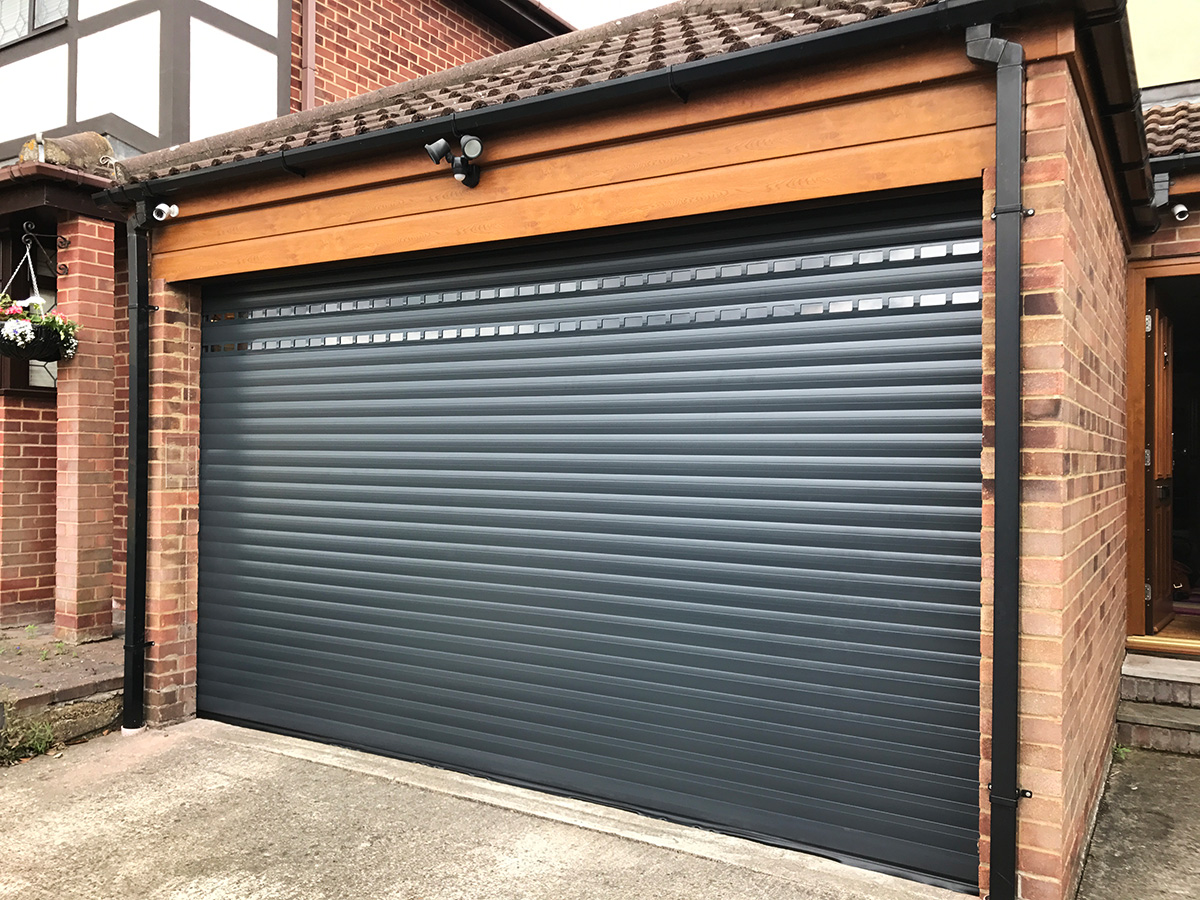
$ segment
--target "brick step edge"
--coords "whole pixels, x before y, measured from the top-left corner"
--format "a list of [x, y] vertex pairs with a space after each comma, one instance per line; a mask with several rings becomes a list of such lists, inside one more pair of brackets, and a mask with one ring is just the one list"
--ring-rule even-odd
[[56, 742], [64, 742], [118, 726], [123, 708], [123, 692], [118, 690], [93, 694], [66, 702], [23, 708], [19, 713], [10, 709], [0, 725], [0, 744], [10, 744], [21, 741], [35, 723], [45, 723], [51, 726]]
[[1200, 756], [1200, 709], [1164, 706], [1151, 703], [1142, 703], [1123, 701], [1118, 705], [1117, 720], [1117, 743], [1126, 746]]
[[1120, 683], [1120, 700], [1125, 701], [1200, 709], [1200, 684], [1178, 681], [1155, 679], [1136, 676], [1122, 675]]

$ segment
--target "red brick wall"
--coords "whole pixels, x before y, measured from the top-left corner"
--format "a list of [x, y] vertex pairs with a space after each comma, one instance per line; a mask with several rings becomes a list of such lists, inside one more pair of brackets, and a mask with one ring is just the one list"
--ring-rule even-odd
[[[1185, 223], [1179, 224], [1172, 219], [1167, 211], [1163, 211], [1161, 227], [1154, 234], [1141, 239], [1134, 245], [1130, 256], [1136, 259], [1163, 258], [1177, 256], [1192, 256], [1200, 259], [1200, 196], [1188, 197], [1188, 205], [1193, 211], [1191, 216]], [[1172, 204], [1178, 201], [1178, 197], [1172, 196], [1171, 200]]]
[[56, 409], [54, 397], [41, 398], [6, 396], [0, 398], [0, 628], [52, 621], [54, 617], [55, 565]]
[[[1029, 900], [1065, 900], [1073, 895], [1090, 814], [1096, 805], [1109, 754], [1125, 632], [1125, 254], [1067, 63], [1052, 61], [1029, 65], [1024, 204], [1037, 212], [1023, 224], [1022, 392], [1023, 398], [1020, 731], [1019, 784], [1035, 794], [1020, 804], [1018, 861], [1020, 896]], [[989, 782], [993, 502], [989, 492], [994, 460], [989, 449], [984, 456], [985, 493], [982, 784]], [[985, 791], [981, 791], [982, 889], [986, 892], [989, 825]], [[994, 297], [985, 308], [985, 373], [993, 367]], [[985, 435], [992, 420], [994, 381], [985, 375]], [[985, 261], [985, 291], [994, 290], [994, 246]], [[990, 212], [995, 198], [989, 187], [984, 210]]]
[[[496, 54], [522, 44], [516, 37], [465, 5], [446, 0], [318, 0], [315, 72], [315, 105], [323, 105]], [[291, 112], [301, 110], [301, 0], [293, 0], [292, 44]]]
[[115, 606], [124, 607], [127, 549], [129, 405], [128, 314], [128, 277], [127, 254], [123, 231], [118, 229], [114, 255], [114, 374], [115, 396], [114, 416], [113, 543], [113, 598]]

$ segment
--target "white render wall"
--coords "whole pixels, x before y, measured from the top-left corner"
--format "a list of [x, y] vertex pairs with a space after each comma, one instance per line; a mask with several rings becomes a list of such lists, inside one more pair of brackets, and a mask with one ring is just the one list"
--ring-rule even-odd
[[209, 5], [243, 21], [259, 30], [272, 36], [278, 36], [278, 3], [274, 0], [203, 0]]
[[193, 18], [190, 25], [191, 37], [191, 60], [190, 139], [194, 140], [275, 118], [277, 114], [278, 96], [277, 76], [278, 61], [275, 55]]
[[[291, 11], [291, 0], [198, 0], [185, 4], [177, 0], [78, 0], [75, 16], [67, 21], [67, 27], [48, 30], [38, 40], [53, 47], [20, 60], [34, 48], [20, 40], [0, 48], [0, 142], [16, 142], [41, 132], [98, 128], [112, 131], [118, 147], [145, 150], [171, 143], [194, 140], [275, 118], [288, 110], [280, 87], [290, 70], [290, 34], [280, 32], [280, 14]], [[94, 120], [111, 116], [135, 127], [122, 130], [120, 123], [97, 125]], [[75, 84], [69, 83], [71, 60], [75, 60]], [[190, 104], [187, 110], [171, 108], [177, 102]]]
[[36, 132], [63, 126], [68, 123], [68, 48], [63, 45], [0, 67], [0, 91], [3, 95], [3, 113], [0, 117], [0, 141], [29, 137]]
[[[149, 14], [78, 39], [77, 121], [111, 113], [156, 136], [160, 133], [159, 110], [160, 12]], [[114, 68], [114, 60], [128, 60], [143, 77], [122, 78], [117, 82], [121, 68]]]

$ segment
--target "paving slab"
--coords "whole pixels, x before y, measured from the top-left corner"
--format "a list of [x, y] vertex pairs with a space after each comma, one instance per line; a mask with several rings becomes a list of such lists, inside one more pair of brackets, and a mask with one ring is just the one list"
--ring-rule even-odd
[[1200, 661], [1157, 657], [1135, 654], [1127, 654], [1122, 667], [1122, 675], [1129, 677], [1194, 684], [1200, 684]]
[[107, 640], [72, 646], [55, 638], [52, 623], [21, 628], [0, 629], [0, 703], [17, 710], [65, 702], [87, 696], [121, 690], [123, 682], [123, 630], [118, 629], [114, 637]]
[[282, 898], [380, 900], [624, 900], [962, 900], [959, 894], [803, 854], [439, 769], [198, 719], [166, 729], [105, 737], [1, 771], [0, 899], [137, 898], [141, 900], [278, 900]]
[[1146, 750], [1132, 750], [1123, 761], [1114, 762], [1102, 801], [1076, 900], [1194, 900], [1200, 896], [1200, 758]]

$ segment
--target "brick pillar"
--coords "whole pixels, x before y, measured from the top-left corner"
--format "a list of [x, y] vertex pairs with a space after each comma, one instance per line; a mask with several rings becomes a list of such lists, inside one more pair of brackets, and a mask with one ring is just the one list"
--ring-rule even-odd
[[[1068, 900], [1076, 894], [1088, 825], [1098, 804], [1111, 747], [1125, 632], [1125, 254], [1082, 105], [1066, 60], [1033, 61], [1028, 67], [1023, 200], [1037, 214], [1022, 225], [1022, 397], [1019, 786], [1034, 793], [1018, 805], [1018, 887], [1021, 900]], [[994, 171], [984, 176], [984, 500], [981, 671], [981, 786], [990, 781], [994, 538], [994, 227], [987, 216], [994, 204]], [[981, 787], [981, 894], [989, 889], [990, 821], [986, 790]]]
[[104, 639], [112, 636], [114, 357], [113, 245], [114, 231], [111, 223], [65, 213], [60, 219], [59, 234], [71, 244], [58, 252], [58, 262], [66, 265], [69, 273], [58, 278], [57, 312], [81, 326], [77, 356], [60, 364], [57, 390], [58, 422], [56, 601], [56, 634], [63, 640], [78, 643]]
[[196, 636], [198, 573], [200, 301], [198, 292], [166, 285], [161, 279], [151, 283], [151, 303], [160, 309], [151, 315], [149, 501], [146, 615], [146, 636], [153, 644], [147, 652], [146, 704], [148, 724], [162, 724], [196, 714]]

